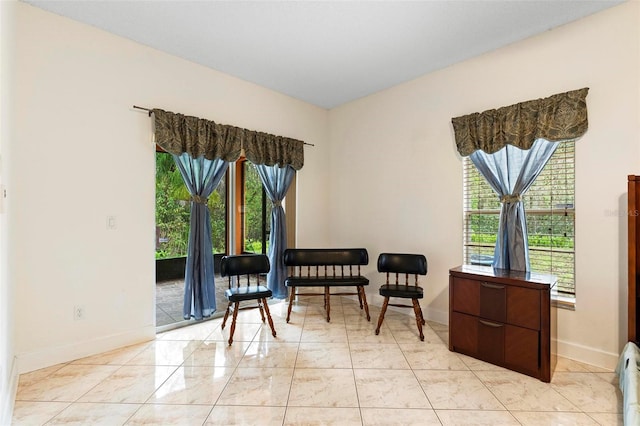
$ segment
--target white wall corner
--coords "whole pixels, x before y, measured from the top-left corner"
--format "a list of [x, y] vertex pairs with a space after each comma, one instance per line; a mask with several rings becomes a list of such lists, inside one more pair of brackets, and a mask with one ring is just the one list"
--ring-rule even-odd
[[148, 341], [155, 339], [156, 332], [154, 326], [150, 325], [138, 329], [126, 331], [126, 332], [73, 343], [44, 349], [31, 352], [22, 353], [17, 355], [18, 373], [22, 374], [61, 363], [64, 363], [116, 349], [122, 347]]
[[0, 425], [10, 425], [11, 423], [15, 399], [17, 391], [19, 374], [17, 367], [17, 360], [14, 356], [11, 366], [11, 370], [9, 374], [7, 392], [2, 394], [2, 399], [0, 402]]
[[426, 310], [423, 306], [423, 312], [426, 320], [435, 322], [440, 324], [447, 325], [449, 324], [449, 312], [427, 307]]

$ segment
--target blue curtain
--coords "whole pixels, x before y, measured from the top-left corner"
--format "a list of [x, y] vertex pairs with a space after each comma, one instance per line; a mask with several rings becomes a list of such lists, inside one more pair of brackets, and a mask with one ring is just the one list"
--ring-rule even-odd
[[469, 156], [475, 166], [500, 198], [501, 204], [499, 227], [494, 254], [493, 267], [503, 269], [530, 271], [530, 264], [525, 210], [521, 198], [531, 186], [555, 151], [559, 142], [551, 142], [544, 139], [537, 139], [529, 150], [524, 150], [511, 145], [506, 145], [498, 151], [492, 154], [487, 154], [481, 150], [477, 150]]
[[284, 283], [286, 276], [286, 269], [283, 258], [284, 252], [287, 247], [286, 238], [286, 232], [285, 213], [281, 203], [284, 198], [295, 174], [295, 169], [288, 165], [283, 167], [260, 165], [255, 165], [267, 195], [273, 204], [271, 216], [271, 221], [268, 256], [271, 264], [271, 269], [267, 277], [267, 282], [268, 288], [272, 290], [273, 297], [283, 299], [288, 296], [288, 291]]
[[201, 156], [194, 159], [187, 152], [173, 157], [191, 196], [190, 224], [187, 256], [185, 272], [185, 285], [183, 315], [185, 319], [194, 318], [198, 320], [212, 315], [216, 308], [214, 269], [211, 235], [210, 213], [207, 203], [210, 196], [224, 176], [229, 163], [220, 159], [209, 160]]

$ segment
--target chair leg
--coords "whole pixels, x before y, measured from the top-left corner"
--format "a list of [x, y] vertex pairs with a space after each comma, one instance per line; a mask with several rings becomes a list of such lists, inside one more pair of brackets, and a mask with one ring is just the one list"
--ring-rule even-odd
[[[265, 321], [265, 317], [263, 308], [262, 303], [261, 301], [265, 299], [259, 299], [258, 302], [258, 306], [260, 313], [263, 324]], [[265, 304], [266, 306], [266, 303]]]
[[421, 313], [421, 309], [417, 299], [412, 299], [414, 310], [414, 311], [416, 318], [416, 322], [419, 332], [421, 342], [422, 341], [424, 341], [424, 336], [422, 327], [423, 323], [422, 315]]
[[327, 322], [330, 322], [330, 293], [329, 288], [327, 285], [325, 288], [325, 306], [327, 318]]
[[233, 336], [235, 331], [236, 325], [236, 321], [238, 313], [239, 307], [239, 302], [235, 302], [234, 307], [232, 321], [230, 332], [229, 340], [228, 341], [229, 345], [231, 345], [233, 341]]
[[296, 292], [295, 287], [291, 287], [291, 290], [289, 296], [289, 303], [286, 321], [288, 324], [290, 320], [290, 316], [292, 309], [293, 301], [296, 296]]
[[362, 310], [363, 305], [366, 315], [367, 321], [370, 321], [370, 315], [368, 305], [367, 303], [365, 291], [363, 286], [358, 286], [358, 295], [360, 299], [360, 305]]
[[377, 327], [375, 331], [376, 336], [377, 335], [379, 334], [381, 325], [382, 325], [389, 301], [389, 297], [385, 297], [385, 299], [382, 306], [378, 321]]
[[420, 314], [422, 322], [422, 325], [426, 325], [426, 321], [425, 321], [423, 313], [419, 304], [418, 302], [418, 305], [420, 309]]
[[230, 310], [230, 308], [232, 304], [233, 303], [229, 302], [225, 313], [223, 321], [221, 327], [223, 329], [225, 328], [226, 322], [228, 318]]
[[[266, 312], [266, 317], [267, 315], [268, 322], [272, 331], [272, 336], [276, 338], [276, 332], [268, 306], [267, 302], [265, 298], [263, 298], [262, 300], [261, 298], [263, 305], [264, 303], [264, 309]], [[264, 323], [264, 318], [263, 321]]]

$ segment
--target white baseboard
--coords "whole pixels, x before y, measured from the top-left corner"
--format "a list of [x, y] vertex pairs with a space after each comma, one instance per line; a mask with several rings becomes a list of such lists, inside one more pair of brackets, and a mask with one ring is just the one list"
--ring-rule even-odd
[[[614, 371], [617, 365], [619, 354], [607, 352], [567, 341], [557, 340], [557, 347], [558, 355], [567, 358], [584, 363], [609, 370]], [[425, 319], [431, 321], [446, 325], [449, 323], [449, 312], [422, 306], [423, 312]], [[381, 307], [383, 298], [375, 294], [371, 294], [367, 293], [368, 305]], [[412, 309], [397, 308], [389, 306], [387, 310], [403, 313], [410, 316], [414, 316]], [[349, 299], [357, 301], [356, 296], [348, 296]]]
[[141, 328], [120, 333], [72, 343], [30, 352], [22, 353], [17, 355], [18, 373], [21, 374], [58, 364], [72, 361], [81, 358], [98, 354], [122, 347], [155, 339], [155, 326], [146, 326]]
[[14, 404], [16, 394], [18, 385], [18, 378], [19, 376], [17, 368], [17, 361], [14, 356], [11, 367], [10, 375], [8, 378], [8, 385], [6, 394], [2, 395], [3, 399], [0, 403], [0, 425], [10, 425], [11, 423]]
[[558, 355], [566, 358], [614, 371], [617, 365], [619, 354], [607, 352], [567, 341], [557, 340]]

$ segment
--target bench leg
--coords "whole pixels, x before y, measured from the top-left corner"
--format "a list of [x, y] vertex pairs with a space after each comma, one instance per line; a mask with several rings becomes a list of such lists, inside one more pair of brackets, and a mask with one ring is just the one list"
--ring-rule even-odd
[[366, 300], [366, 296], [365, 291], [363, 286], [358, 286], [358, 295], [360, 300], [361, 308], [361, 310], [364, 305], [364, 309], [366, 314], [367, 321], [370, 321], [370, 317], [368, 305]]
[[233, 303], [229, 302], [227, 308], [225, 312], [224, 318], [222, 323], [221, 328], [224, 329], [227, 320], [230, 312], [230, 308], [232, 304]]
[[228, 341], [229, 345], [231, 345], [233, 341], [233, 336], [235, 331], [236, 325], [236, 321], [239, 309], [239, 302], [235, 302], [234, 307], [232, 321], [230, 332], [229, 340]]
[[378, 321], [377, 327], [375, 331], [376, 336], [377, 335], [379, 334], [381, 325], [382, 325], [389, 301], [389, 297], [385, 297], [385, 299], [382, 306]]
[[[264, 303], [264, 310], [266, 311], [266, 315], [268, 320], [268, 322], [272, 331], [272, 336], [276, 338], [276, 333], [274, 325], [270, 313], [267, 302], [265, 298], [263, 298], [262, 300], [261, 298], [263, 305]], [[263, 321], [264, 323], [264, 318]]]
[[421, 309], [417, 299], [412, 299], [414, 310], [414, 311], [416, 318], [416, 322], [419, 332], [421, 341], [424, 341], [424, 336], [422, 327], [423, 323], [422, 315], [421, 313]]
[[291, 289], [289, 297], [289, 304], [287, 314], [286, 321], [288, 324], [290, 320], [290, 316], [292, 309], [293, 301], [296, 296], [296, 287], [291, 287]]
[[325, 287], [325, 306], [327, 318], [327, 322], [330, 322], [330, 294], [329, 287]]

